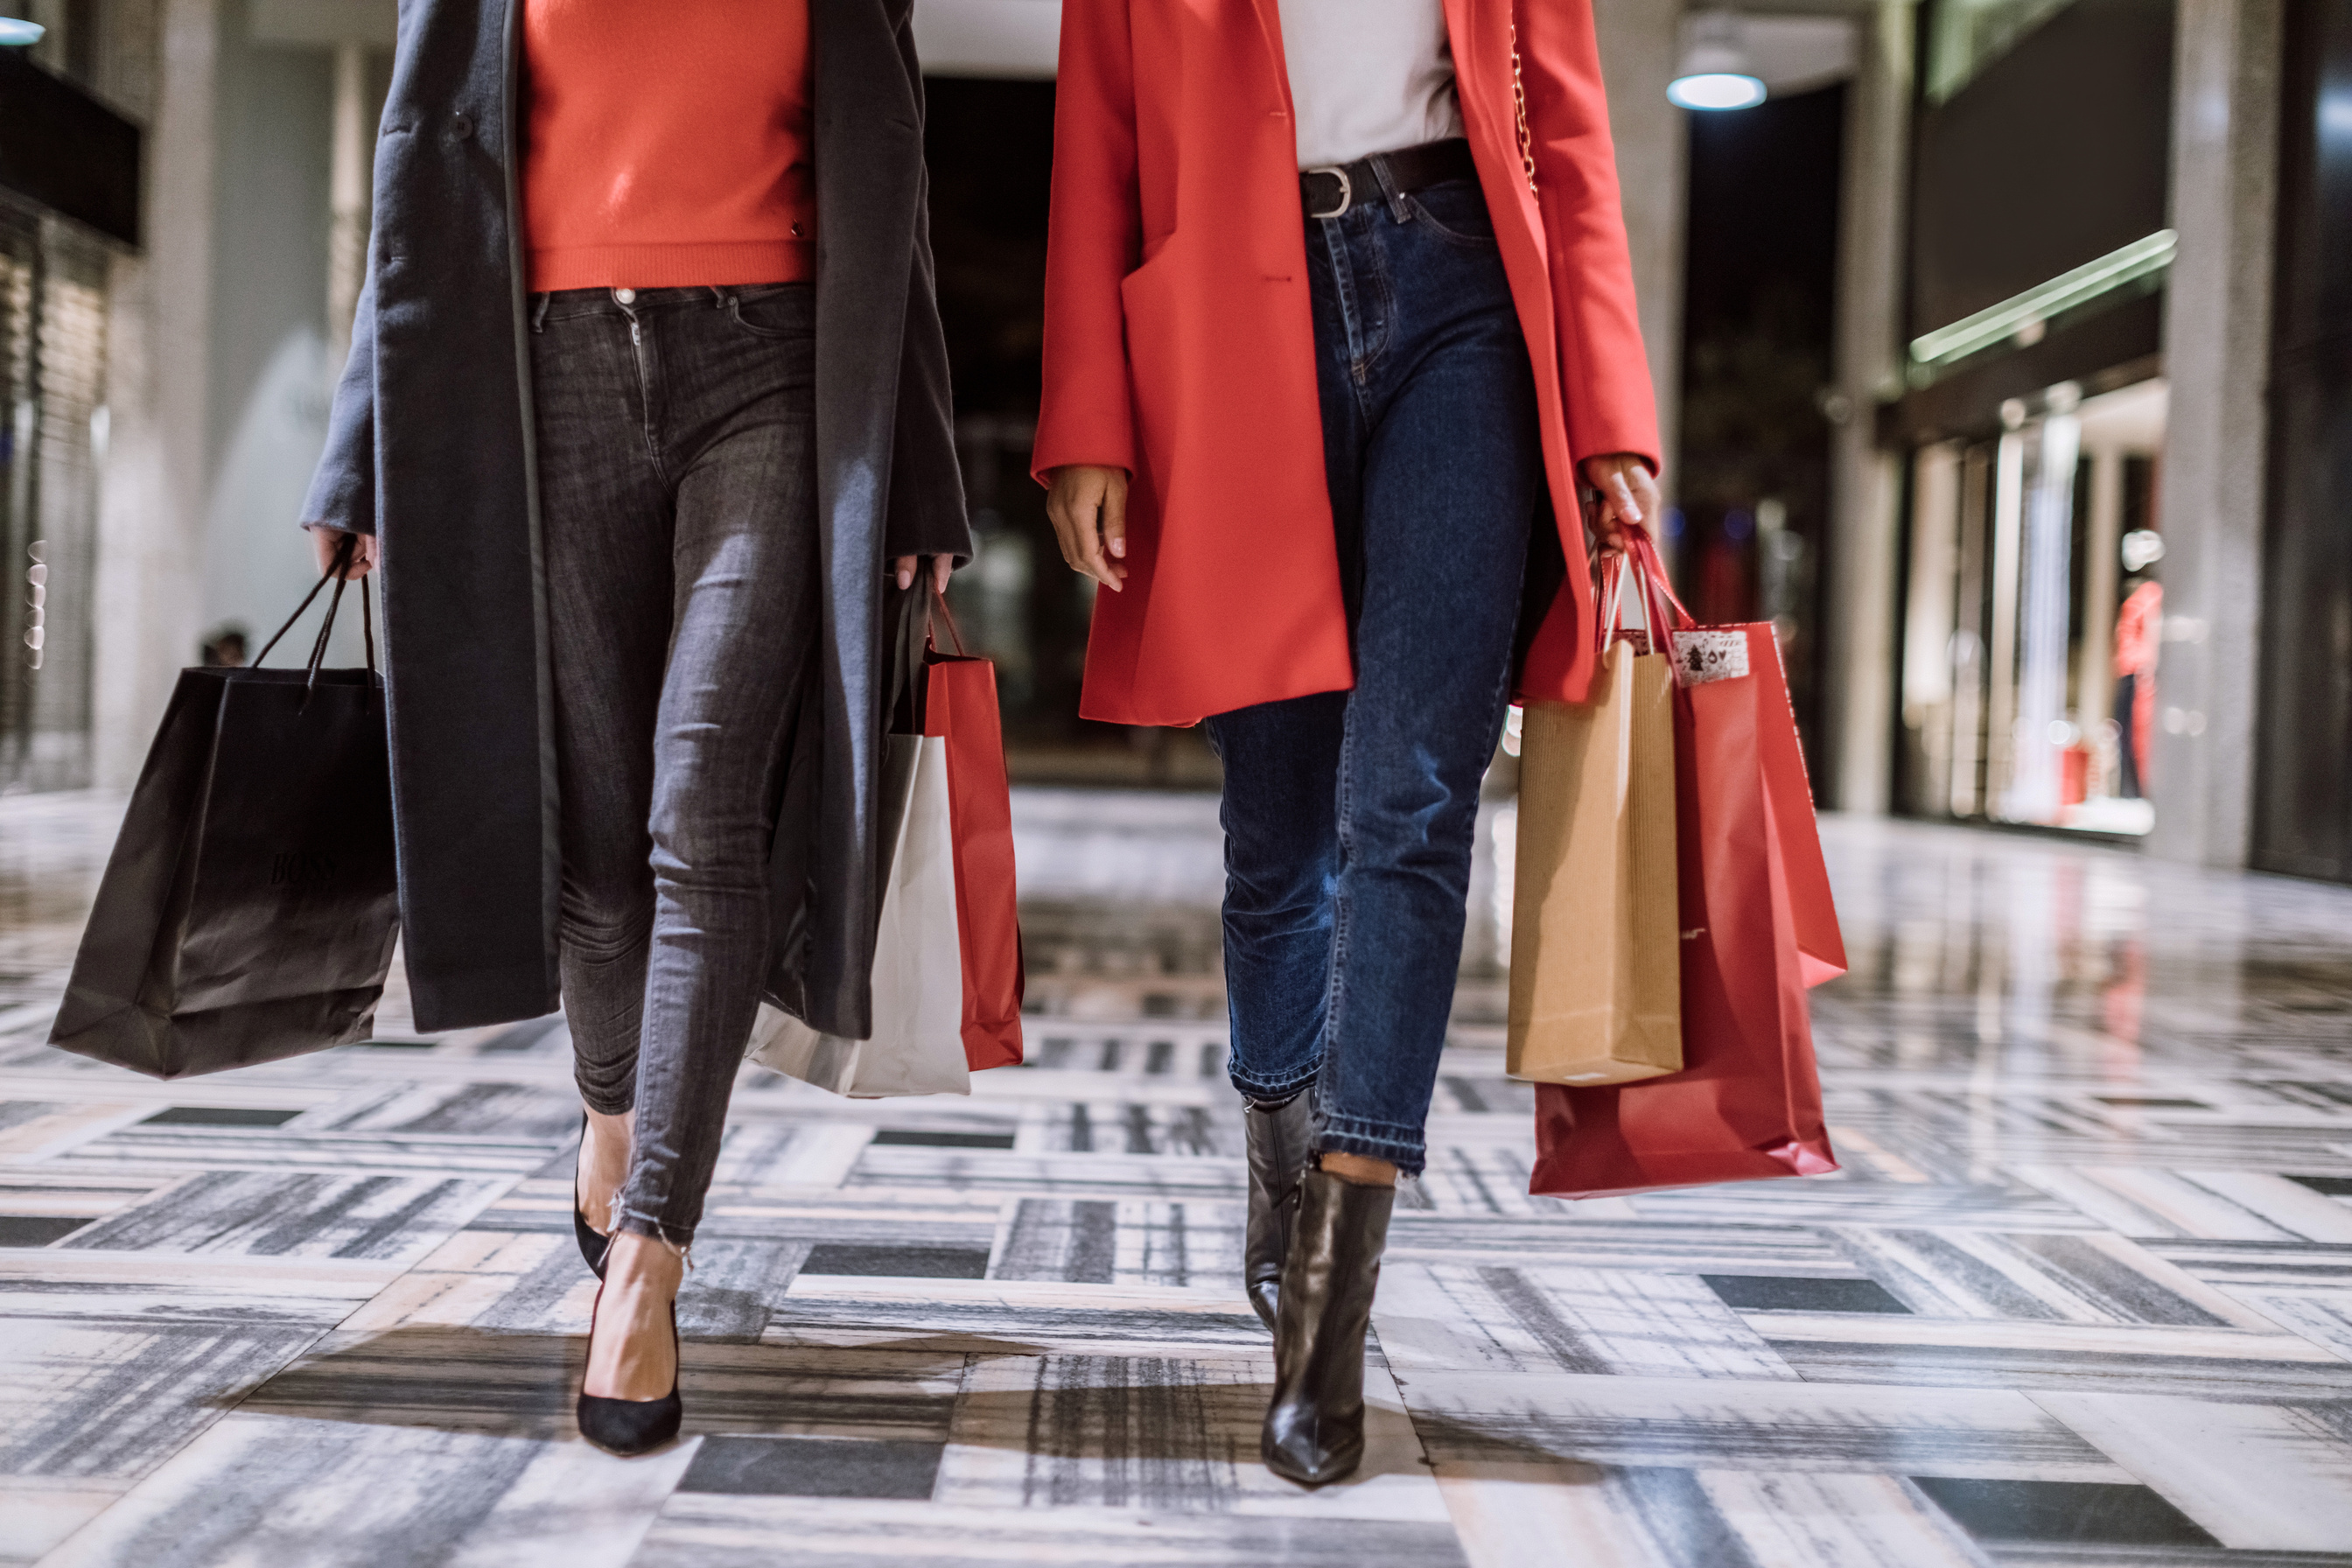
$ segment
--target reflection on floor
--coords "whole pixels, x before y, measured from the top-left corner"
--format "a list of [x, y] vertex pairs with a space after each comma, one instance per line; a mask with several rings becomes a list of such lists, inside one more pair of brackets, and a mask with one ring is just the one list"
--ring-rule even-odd
[[1816, 995], [1840, 1176], [1570, 1205], [1527, 1197], [1530, 1092], [1501, 1077], [1496, 976], [1474, 963], [1433, 1122], [1435, 1161], [1401, 1213], [1378, 1306], [1372, 1454], [1359, 1481], [1309, 1496], [1255, 1464], [1269, 1345], [1236, 1290], [1242, 1178], [1235, 1100], [1223, 1081], [1213, 806], [1193, 797], [1031, 793], [1020, 801], [1034, 1002], [1032, 1066], [983, 1076], [971, 1100], [852, 1103], [747, 1070], [683, 1306], [688, 1441], [630, 1464], [588, 1450], [568, 1418], [592, 1289], [565, 1221], [576, 1113], [560, 1021], [418, 1040], [388, 1011], [378, 1044], [226, 1076], [159, 1086], [41, 1047], [109, 808], [86, 799], [0, 803], [0, 1560], [68, 1565], [998, 1563], [1584, 1564], [1650, 1568], [2352, 1563], [2352, 891], [2157, 867], [2117, 850], [1988, 833], [1841, 821], [1828, 829], [1856, 972]]

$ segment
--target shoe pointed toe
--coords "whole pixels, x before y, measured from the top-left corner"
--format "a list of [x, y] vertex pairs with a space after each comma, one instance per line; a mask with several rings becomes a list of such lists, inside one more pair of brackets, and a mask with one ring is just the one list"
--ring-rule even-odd
[[1317, 1488], [1347, 1479], [1360, 1467], [1364, 1447], [1360, 1426], [1353, 1430], [1325, 1431], [1313, 1420], [1279, 1424], [1271, 1415], [1262, 1437], [1262, 1458], [1270, 1471], [1304, 1488]]
[[575, 1415], [581, 1434], [594, 1447], [618, 1457], [635, 1457], [666, 1446], [677, 1437], [682, 1426], [682, 1399], [675, 1391], [665, 1397], [648, 1401], [635, 1401], [580, 1394]]

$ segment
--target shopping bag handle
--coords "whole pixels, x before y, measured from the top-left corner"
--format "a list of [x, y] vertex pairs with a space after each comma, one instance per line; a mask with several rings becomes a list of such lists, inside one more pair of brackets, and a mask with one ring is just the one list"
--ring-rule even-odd
[[1669, 630], [1695, 626], [1696, 620], [1675, 593], [1654, 542], [1645, 531], [1633, 529], [1622, 559], [1634, 574], [1637, 588], [1643, 595], [1645, 615], [1649, 619], [1655, 651], [1664, 652], [1664, 637]]
[[1597, 607], [1593, 641], [1596, 653], [1605, 651], [1614, 633], [1623, 626], [1627, 577], [1631, 575], [1643, 609], [1652, 652], [1664, 653], [1666, 634], [1672, 629], [1695, 623], [1673, 594], [1646, 535], [1637, 535], [1636, 540], [1611, 556], [1603, 568], [1601, 596]]
[[[334, 584], [324, 619], [307, 663], [306, 700], [315, 683], [325, 655], [346, 580], [344, 574], [355, 552], [357, 535], [347, 531], [342, 535], [329, 567], [285, 622], [267, 642], [252, 662], [257, 668], [331, 581]], [[372, 610], [372, 581], [362, 578], [362, 610], [366, 664], [372, 677], [377, 672]]]
[[1624, 579], [1629, 569], [1625, 556], [1622, 552], [1609, 557], [1602, 568], [1601, 591], [1595, 619], [1593, 645], [1596, 653], [1605, 652], [1614, 634], [1623, 626]]
[[[946, 623], [957, 657], [968, 657], [959, 627], [935, 577], [927, 572], [925, 577], [930, 599], [926, 614]], [[927, 623], [927, 646], [936, 651], [935, 622]]]

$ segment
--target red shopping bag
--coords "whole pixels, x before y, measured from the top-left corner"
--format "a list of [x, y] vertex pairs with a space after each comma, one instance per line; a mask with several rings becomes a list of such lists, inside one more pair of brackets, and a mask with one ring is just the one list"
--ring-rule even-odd
[[1021, 1019], [1025, 977], [1019, 924], [1009, 789], [992, 662], [962, 654], [962, 641], [944, 602], [934, 594], [938, 616], [946, 623], [958, 652], [944, 654], [927, 639], [924, 734], [945, 739], [963, 999], [961, 1035], [971, 1070], [1018, 1065], [1024, 1059]]
[[1673, 1186], [1823, 1173], [1838, 1169], [1825, 1131], [1806, 989], [1843, 972], [1846, 965], [1775, 636], [1769, 623], [1698, 628], [1669, 591], [1652, 546], [1642, 539], [1633, 552], [1654, 626], [1671, 626], [1678, 682], [1675, 694], [1684, 1071], [1612, 1088], [1538, 1087], [1538, 1159], [1529, 1191], [1562, 1196], [1594, 1196]]

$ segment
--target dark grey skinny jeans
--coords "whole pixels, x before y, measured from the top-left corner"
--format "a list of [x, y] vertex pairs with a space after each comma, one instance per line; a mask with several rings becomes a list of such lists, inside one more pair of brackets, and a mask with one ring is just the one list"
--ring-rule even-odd
[[730, 1096], [759, 1001], [769, 942], [769, 858], [782, 735], [812, 664], [819, 625], [814, 471], [813, 291], [806, 283], [741, 288], [564, 290], [534, 300], [531, 340], [561, 803], [561, 979], [583, 1100], [600, 1113], [636, 1112], [631, 1168], [610, 1220], [615, 1227], [688, 1245], [715, 1166]]

